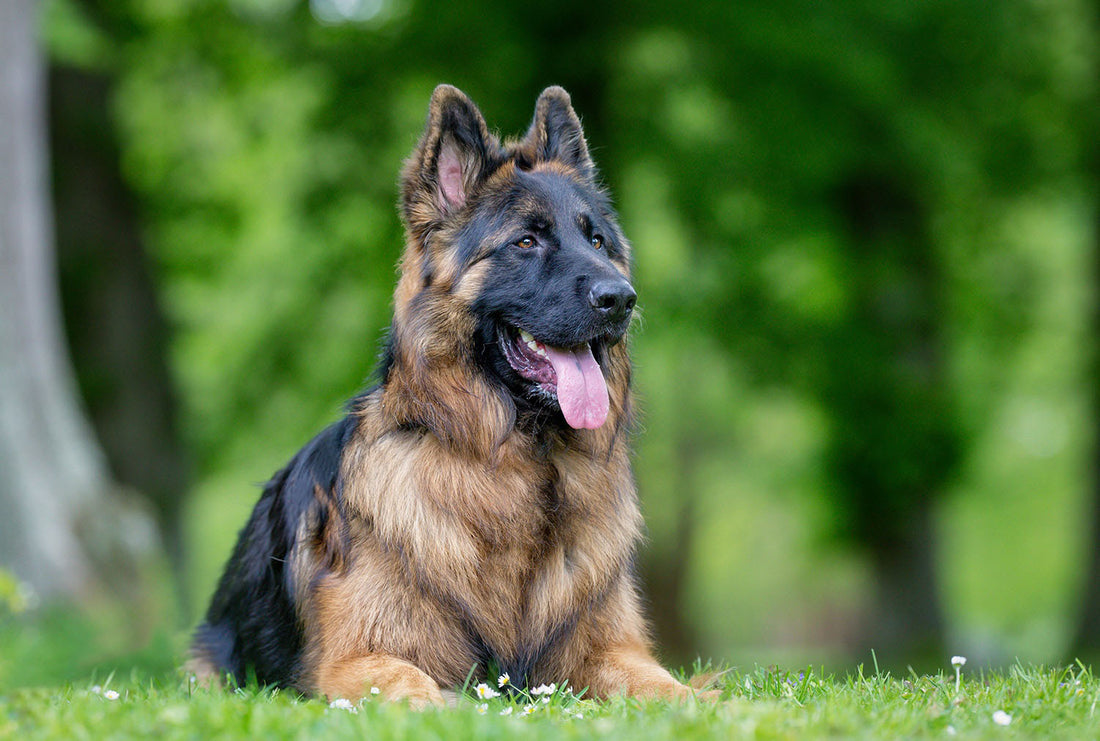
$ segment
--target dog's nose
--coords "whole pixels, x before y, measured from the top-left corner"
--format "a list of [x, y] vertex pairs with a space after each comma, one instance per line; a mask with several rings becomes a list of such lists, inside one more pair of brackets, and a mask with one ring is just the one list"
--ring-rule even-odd
[[636, 293], [630, 284], [624, 280], [602, 280], [593, 284], [588, 295], [590, 305], [605, 321], [613, 323], [622, 321], [628, 317], [636, 302]]

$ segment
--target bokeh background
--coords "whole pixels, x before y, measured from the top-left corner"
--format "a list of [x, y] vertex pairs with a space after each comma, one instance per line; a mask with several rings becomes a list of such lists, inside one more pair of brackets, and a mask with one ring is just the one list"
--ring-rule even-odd
[[[262, 483], [367, 383], [388, 318], [402, 234], [395, 207], [397, 171], [421, 132], [432, 87], [446, 81], [466, 90], [501, 134], [522, 134], [543, 86], [567, 88], [634, 246], [641, 317], [632, 336], [643, 419], [636, 439], [636, 475], [649, 530], [639, 563], [663, 655], [669, 663], [818, 664], [842, 673], [861, 663], [934, 670], [959, 653], [980, 664], [1091, 660], [1100, 644], [1100, 475], [1096, 297], [1100, 217], [1100, 6], [1085, 0], [909, 0], [673, 2], [438, 3], [412, 0], [7, 0], [5, 24], [28, 18], [44, 83], [40, 134], [47, 145], [53, 232], [34, 247], [56, 262], [66, 350], [77, 385], [57, 387], [96, 433], [80, 441], [99, 461], [77, 515], [52, 515], [65, 532], [37, 544], [27, 523], [46, 510], [72, 513], [71, 488], [20, 485], [8, 395], [8, 438], [0, 438], [0, 512], [9, 529], [0, 569], [0, 688], [134, 668], [170, 675]], [[64, 468], [68, 442], [41, 445], [42, 466]], [[72, 536], [57, 568], [80, 579], [47, 574], [45, 552]], [[21, 355], [9, 331], [0, 364]]]

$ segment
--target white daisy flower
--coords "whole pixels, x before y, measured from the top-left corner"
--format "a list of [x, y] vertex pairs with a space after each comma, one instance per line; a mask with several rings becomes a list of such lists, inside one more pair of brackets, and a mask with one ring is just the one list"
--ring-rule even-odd
[[539, 695], [552, 695], [556, 690], [556, 683], [552, 683], [549, 685], [540, 685], [530, 691], [532, 695], [538, 696]]
[[500, 711], [499, 715], [503, 716], [507, 716], [512, 714], [514, 707], [509, 705]]
[[380, 688], [373, 686], [370, 689], [370, 694], [372, 695], [376, 695], [380, 694]]
[[117, 691], [108, 689], [102, 692], [104, 698], [111, 700], [115, 700], [119, 699], [119, 694]]
[[966, 657], [957, 655], [952, 657], [951, 661], [956, 675], [955, 691], [958, 695], [961, 685], [961, 668], [966, 662]]
[[333, 709], [339, 709], [348, 711], [354, 714], [358, 712], [358, 710], [350, 700], [343, 698], [338, 698], [329, 703], [329, 707]]
[[994, 723], [1000, 726], [1008, 726], [1012, 721], [1012, 716], [1003, 710], [998, 710], [993, 713], [992, 718]]
[[510, 675], [506, 672], [501, 674], [498, 678], [498, 687], [502, 688], [510, 683]]
[[477, 708], [478, 714], [484, 715], [487, 711], [488, 707], [488, 703], [481, 703]]
[[500, 693], [494, 690], [485, 683], [481, 683], [476, 686], [475, 690], [476, 694], [479, 699], [492, 699], [500, 696]]

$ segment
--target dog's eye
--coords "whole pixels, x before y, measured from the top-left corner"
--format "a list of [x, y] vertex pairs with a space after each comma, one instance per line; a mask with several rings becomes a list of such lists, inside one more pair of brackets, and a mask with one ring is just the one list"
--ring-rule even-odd
[[598, 250], [602, 248], [604, 244], [603, 236], [596, 234], [591, 237], [590, 242], [594, 249]]
[[516, 242], [515, 244], [520, 247], [525, 249], [529, 249], [535, 245], [535, 240], [530, 236], [525, 236]]

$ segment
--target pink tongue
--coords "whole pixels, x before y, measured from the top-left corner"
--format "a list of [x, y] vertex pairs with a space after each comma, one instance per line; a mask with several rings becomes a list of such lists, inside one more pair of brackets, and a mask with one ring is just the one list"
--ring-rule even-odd
[[600, 368], [593, 356], [590, 347], [586, 344], [574, 351], [543, 345], [557, 375], [557, 398], [565, 419], [570, 426], [577, 429], [596, 429], [606, 421], [609, 408], [608, 390]]

